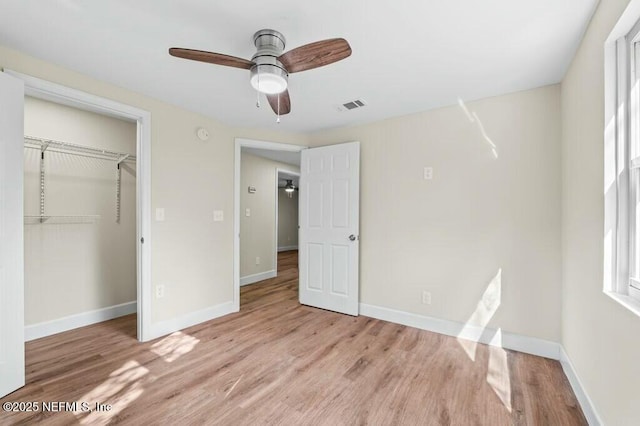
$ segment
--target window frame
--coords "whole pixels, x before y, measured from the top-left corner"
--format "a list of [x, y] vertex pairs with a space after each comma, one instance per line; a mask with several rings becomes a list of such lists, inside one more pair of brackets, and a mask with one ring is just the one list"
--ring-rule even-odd
[[625, 96], [626, 112], [623, 123], [624, 141], [623, 166], [627, 172], [624, 177], [627, 181], [626, 193], [620, 195], [626, 198], [626, 229], [628, 249], [627, 250], [628, 274], [623, 283], [629, 296], [640, 302], [640, 240], [637, 217], [639, 213], [637, 204], [640, 199], [640, 70], [638, 62], [640, 58], [640, 20], [638, 20], [630, 31], [620, 42], [623, 43], [626, 57], [623, 63], [618, 62], [620, 67], [625, 66], [621, 71], [621, 82], [625, 82], [618, 90]]
[[640, 0], [633, 0], [618, 22], [605, 42], [604, 60], [605, 78], [604, 104], [605, 108], [604, 157], [604, 265], [603, 292], [640, 317], [640, 206], [635, 207], [640, 200]]

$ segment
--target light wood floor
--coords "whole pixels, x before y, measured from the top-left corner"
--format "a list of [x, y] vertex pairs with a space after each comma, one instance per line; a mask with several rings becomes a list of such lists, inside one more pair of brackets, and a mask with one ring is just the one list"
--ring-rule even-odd
[[354, 318], [297, 304], [297, 251], [279, 255], [279, 277], [241, 289], [241, 312], [202, 324], [143, 345], [135, 340], [135, 316], [129, 316], [27, 343], [27, 385], [0, 401], [58, 401], [112, 404], [111, 411], [8, 414], [0, 411], [0, 424], [121, 424], [144, 425], [158, 424], [287, 425], [563, 425], [587, 424], [558, 362], [534, 356], [458, 341], [457, 339], [361, 316]]

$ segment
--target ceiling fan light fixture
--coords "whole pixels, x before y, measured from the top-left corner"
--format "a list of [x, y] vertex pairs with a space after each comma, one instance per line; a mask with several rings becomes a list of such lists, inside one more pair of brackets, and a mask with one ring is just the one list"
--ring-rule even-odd
[[269, 94], [276, 94], [284, 92], [287, 88], [288, 84], [288, 75], [283, 69], [275, 65], [267, 64], [260, 64], [252, 67], [250, 73], [250, 81], [254, 89], [262, 93]]
[[285, 192], [291, 193], [294, 192], [295, 188], [295, 187], [292, 182], [292, 180], [288, 180], [287, 178], [287, 182], [285, 186]]
[[291, 102], [288, 86], [288, 75], [325, 66], [344, 59], [350, 56], [352, 52], [349, 44], [344, 38], [332, 38], [306, 44], [285, 52], [286, 41], [283, 34], [272, 29], [263, 29], [256, 32], [252, 38], [257, 51], [250, 60], [214, 52], [192, 49], [175, 47], [169, 48], [169, 54], [175, 57], [202, 62], [242, 69], [250, 71], [250, 83], [257, 93], [256, 107], [260, 107], [260, 93], [265, 94], [271, 108], [277, 115], [276, 122], [280, 122], [280, 116], [291, 113]]

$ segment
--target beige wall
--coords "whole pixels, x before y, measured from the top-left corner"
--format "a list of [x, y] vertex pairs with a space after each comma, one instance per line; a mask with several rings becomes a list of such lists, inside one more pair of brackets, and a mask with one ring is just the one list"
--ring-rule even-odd
[[[276, 252], [275, 214], [276, 210], [276, 177], [278, 168], [290, 171], [299, 172], [298, 167], [262, 158], [242, 151], [241, 164], [240, 209], [240, 278], [275, 270]], [[256, 187], [256, 193], [248, 193], [248, 186]], [[246, 208], [250, 208], [250, 216], [246, 217]], [[256, 263], [256, 257], [260, 257], [260, 264]]]
[[[45, 215], [101, 215], [97, 221], [90, 223], [58, 223], [54, 218], [42, 224], [30, 220], [25, 228], [25, 324], [29, 325], [136, 300], [136, 187], [135, 164], [124, 164], [121, 170], [121, 221], [116, 224], [116, 162], [50, 152], [45, 153]], [[25, 98], [25, 134], [32, 136], [134, 154], [136, 150], [136, 124], [32, 98]], [[40, 150], [25, 149], [24, 215], [40, 215]]]
[[291, 199], [284, 188], [279, 188], [278, 193], [278, 248], [289, 248], [298, 246], [298, 191], [293, 191]]
[[563, 133], [562, 156], [563, 184], [563, 220], [562, 224], [563, 262], [562, 334], [564, 347], [597, 411], [606, 425], [640, 425], [640, 411], [636, 400], [640, 378], [640, 319], [603, 293], [603, 240], [604, 218], [603, 171], [604, 157], [604, 102], [603, 45], [629, 0], [608, 0], [600, 3], [582, 43], [562, 84], [562, 107]]
[[[0, 46], [0, 66], [150, 111], [152, 146], [151, 150], [152, 176], [151, 201], [153, 210], [158, 207], [165, 208], [165, 222], [153, 222], [151, 227], [152, 275], [152, 285], [165, 284], [165, 298], [151, 300], [152, 322], [179, 318], [184, 315], [231, 301], [233, 297], [233, 180], [234, 137], [238, 137], [306, 145], [306, 136], [264, 130], [231, 128], [212, 119], [100, 81], [4, 47]], [[199, 126], [210, 130], [211, 137], [207, 143], [199, 141], [194, 133]], [[213, 222], [213, 210], [223, 210], [225, 221]]]
[[[560, 340], [560, 295], [561, 281], [560, 240], [560, 86], [548, 87], [486, 99], [463, 106], [449, 107], [361, 126], [319, 133], [312, 136], [312, 146], [355, 140], [361, 141], [360, 274], [361, 302], [459, 322], [467, 322], [511, 332], [556, 341]], [[484, 292], [495, 277], [501, 277], [501, 293], [496, 312], [488, 319], [479, 303]], [[422, 289], [432, 292], [432, 305], [421, 304]], [[423, 180], [424, 166], [433, 167], [433, 180]]]

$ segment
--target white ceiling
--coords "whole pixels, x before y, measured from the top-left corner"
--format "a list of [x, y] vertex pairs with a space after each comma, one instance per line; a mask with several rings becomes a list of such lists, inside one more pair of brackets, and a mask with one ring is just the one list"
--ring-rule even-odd
[[[372, 121], [452, 104], [459, 98], [466, 101], [556, 83], [562, 80], [598, 0], [450, 0], [446, 1], [424, 0], [326, 0], [319, 2], [292, 0], [250, 1], [176, 0], [62, 0], [45, 2], [40, 0], [3, 0], [0, 16], [0, 44], [109, 82], [206, 115], [233, 126], [266, 128], [305, 132]], [[249, 85], [249, 71], [178, 59], [168, 55], [167, 48], [175, 46], [213, 51], [250, 59], [255, 49], [252, 43], [253, 32], [265, 28], [274, 28], [287, 37], [287, 50], [310, 42], [333, 37], [345, 37], [354, 49], [351, 57], [329, 66], [291, 75], [289, 82], [293, 110], [279, 125], [265, 100], [260, 110], [255, 107], [256, 95]], [[369, 102], [365, 108], [344, 112], [337, 111], [336, 105], [359, 98]]]

